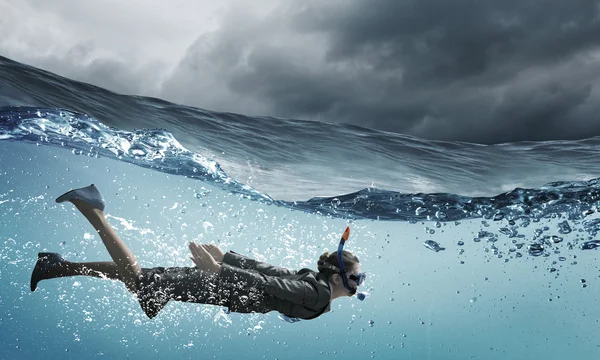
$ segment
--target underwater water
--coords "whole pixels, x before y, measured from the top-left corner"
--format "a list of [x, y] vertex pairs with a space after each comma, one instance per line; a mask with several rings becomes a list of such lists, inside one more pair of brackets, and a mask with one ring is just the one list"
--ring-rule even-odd
[[[329, 359], [595, 359], [600, 355], [600, 283], [599, 250], [600, 167], [596, 160], [600, 139], [484, 145], [432, 141], [351, 126], [216, 113], [152, 99], [119, 95], [0, 58], [0, 271], [0, 359], [32, 359], [44, 356], [60, 359], [239, 359], [304, 359], [324, 356]], [[73, 261], [110, 260], [94, 230], [73, 207], [53, 202], [64, 190], [96, 183], [107, 201], [106, 218], [145, 266], [192, 266], [187, 247], [188, 241], [207, 242], [274, 264], [292, 268], [315, 268], [319, 254], [334, 250], [346, 225], [352, 229], [347, 249], [357, 254], [368, 277], [364, 289], [371, 294], [363, 303], [354, 298], [333, 300], [332, 311], [316, 319], [289, 324], [275, 314], [228, 314], [220, 307], [172, 302], [153, 320], [146, 319], [136, 299], [119, 282], [94, 278], [76, 277], [42, 281], [34, 293], [29, 290], [30, 276], [38, 251], [58, 252]]]

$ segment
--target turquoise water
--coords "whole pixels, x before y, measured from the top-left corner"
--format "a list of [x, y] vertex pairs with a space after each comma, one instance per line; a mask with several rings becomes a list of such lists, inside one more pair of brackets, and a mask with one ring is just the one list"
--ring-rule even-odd
[[[571, 232], [544, 257], [496, 257], [488, 244], [472, 240], [481, 229], [498, 234], [498, 222], [476, 219], [452, 223], [414, 223], [335, 219], [247, 200], [200, 181], [141, 168], [115, 160], [77, 155], [64, 149], [0, 141], [2, 184], [0, 188], [1, 230], [3, 237], [1, 273], [2, 343], [1, 358], [30, 359], [50, 354], [59, 358], [196, 358], [303, 359], [312, 357], [351, 358], [465, 359], [592, 358], [598, 354], [598, 274], [597, 251], [568, 250], [566, 242], [585, 237], [585, 233]], [[70, 207], [54, 203], [54, 198], [66, 189], [94, 182], [106, 195], [108, 220], [132, 249], [143, 266], [191, 266], [186, 249], [187, 241], [210, 242], [281, 266], [313, 268], [320, 252], [335, 249], [340, 233], [349, 222], [352, 230], [350, 248], [357, 253], [370, 277], [367, 286], [372, 296], [363, 302], [352, 299], [336, 299], [331, 312], [311, 321], [289, 324], [278, 319], [276, 314], [258, 315], [226, 314], [218, 307], [171, 302], [155, 320], [146, 319], [134, 298], [118, 282], [82, 277], [44, 281], [33, 294], [28, 287], [30, 273], [38, 251], [58, 251], [69, 259], [82, 261], [109, 260], [106, 250], [83, 218]], [[536, 229], [550, 228], [544, 233], [557, 234], [559, 219], [544, 219], [519, 230], [529, 239]], [[421, 245], [428, 238], [446, 247], [444, 251], [434, 252]], [[510, 239], [500, 234], [496, 243], [502, 249], [510, 247]]]
[[[481, 146], [475, 144], [435, 142], [353, 127], [212, 113], [153, 100], [112, 94], [13, 63], [10, 71], [2, 72], [6, 92], [0, 105], [54, 105], [95, 115], [90, 117], [54, 109], [0, 108], [0, 348], [0, 359], [34, 359], [45, 357], [60, 359], [309, 359], [595, 359], [600, 355], [598, 243], [600, 192], [596, 157], [600, 139]], [[109, 261], [109, 255], [91, 227], [72, 206], [54, 203], [55, 198], [67, 190], [93, 183], [101, 190], [107, 202], [106, 218], [145, 266], [193, 266], [188, 256], [187, 242], [211, 243], [279, 266], [315, 268], [319, 254], [334, 250], [346, 225], [352, 229], [347, 249], [356, 253], [369, 276], [364, 289], [371, 294], [363, 303], [354, 298], [334, 300], [331, 311], [316, 319], [290, 324], [279, 319], [277, 314], [228, 314], [220, 307], [172, 302], [155, 319], [147, 320], [135, 298], [118, 281], [79, 277], [42, 281], [35, 293], [29, 290], [29, 277], [39, 251], [59, 252], [72, 261]], [[128, 132], [131, 122], [165, 130]]]

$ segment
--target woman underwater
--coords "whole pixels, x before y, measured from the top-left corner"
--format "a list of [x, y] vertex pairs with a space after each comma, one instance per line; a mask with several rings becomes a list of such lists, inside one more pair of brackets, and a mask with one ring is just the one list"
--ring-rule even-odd
[[142, 308], [149, 318], [154, 318], [170, 300], [225, 306], [232, 312], [244, 313], [277, 311], [289, 318], [313, 319], [330, 310], [331, 301], [336, 298], [354, 295], [367, 276], [361, 272], [358, 258], [350, 252], [342, 250], [343, 244], [348, 237], [349, 229], [344, 233], [337, 253], [325, 253], [318, 259], [318, 272], [308, 269], [294, 271], [260, 262], [232, 252], [224, 253], [216, 246], [208, 244], [198, 245], [192, 242], [189, 247], [195, 267], [141, 268], [133, 254], [108, 223], [104, 214], [105, 202], [97, 188], [93, 185], [70, 191], [55, 199], [57, 203], [71, 202], [89, 222], [100, 236], [113, 261], [109, 262], [69, 262], [56, 253], [40, 253], [31, 277], [31, 291], [35, 291], [39, 281], [48, 279], [81, 275], [122, 281], [130, 292], [136, 294]]

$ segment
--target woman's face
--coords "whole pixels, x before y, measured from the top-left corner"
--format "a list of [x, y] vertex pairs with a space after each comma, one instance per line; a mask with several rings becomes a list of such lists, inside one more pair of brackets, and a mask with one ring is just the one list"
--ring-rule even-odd
[[[356, 264], [350, 272], [347, 272], [347, 276], [349, 277], [351, 275], [355, 275], [359, 273], [361, 273], [361, 268], [360, 264]], [[350, 285], [350, 286], [358, 288], [356, 287], [358, 287], [357, 283], [353, 280], [349, 278], [348, 281]]]
[[[348, 293], [344, 287], [342, 278], [340, 274], [335, 274], [332, 279], [338, 291], [345, 296], [353, 296], [353, 294]], [[346, 276], [350, 277], [351, 275], [355, 275], [361, 272], [361, 268], [360, 264], [356, 264], [353, 268], [347, 270]], [[357, 288], [356, 281], [352, 280], [353, 279], [348, 278], [348, 282], [351, 287]]]

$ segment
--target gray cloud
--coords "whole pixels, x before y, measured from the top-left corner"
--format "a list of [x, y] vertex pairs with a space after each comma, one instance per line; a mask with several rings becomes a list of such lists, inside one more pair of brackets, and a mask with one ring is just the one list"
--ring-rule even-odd
[[[120, 92], [148, 95], [212, 110], [348, 123], [435, 139], [492, 143], [525, 140], [570, 139], [600, 135], [600, 122], [595, 121], [600, 107], [600, 14], [598, 1], [527, 0], [515, 1], [376, 0], [368, 2], [353, 0], [315, 1], [259, 3], [258, 9], [244, 2], [231, 2], [213, 17], [216, 25], [201, 31], [178, 24], [180, 32], [173, 30], [164, 35], [160, 46], [141, 45], [131, 38], [122, 41], [146, 56], [141, 59], [126, 51], [111, 53], [108, 43], [116, 41], [119, 31], [113, 29], [106, 41], [82, 37], [72, 39], [67, 53], [32, 57], [16, 52], [7, 40], [0, 40], [0, 50], [8, 49], [37, 66]], [[146, 11], [132, 36], [150, 42], [148, 32], [158, 34], [151, 26], [156, 12]], [[0, 29], [16, 39], [23, 35], [11, 27], [0, 24]], [[126, 17], [122, 17], [121, 29], [126, 29]], [[92, 25], [97, 32], [103, 25]]]

